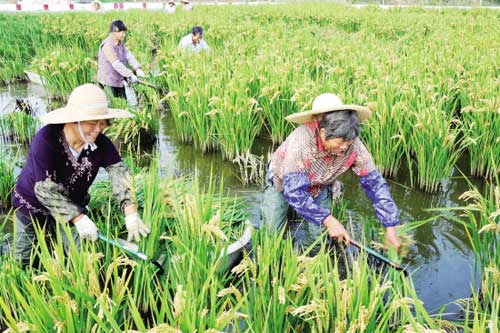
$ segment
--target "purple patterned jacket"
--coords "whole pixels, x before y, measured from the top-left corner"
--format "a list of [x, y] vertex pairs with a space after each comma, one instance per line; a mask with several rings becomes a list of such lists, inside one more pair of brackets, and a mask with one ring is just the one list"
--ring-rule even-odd
[[105, 168], [122, 160], [112, 142], [101, 133], [97, 138], [96, 143], [98, 147], [94, 152], [88, 149], [81, 152], [80, 157], [76, 161], [70, 151], [63, 132], [63, 125], [46, 125], [39, 130], [34, 138], [26, 159], [26, 163], [17, 181], [12, 200], [13, 206], [20, 209], [23, 214], [37, 219], [41, 222], [50, 218], [50, 211], [40, 203], [35, 194], [35, 183], [44, 181], [48, 178], [54, 182], [63, 186], [67, 191], [72, 202], [81, 207], [85, 207], [89, 201], [88, 190], [97, 175], [99, 167]]

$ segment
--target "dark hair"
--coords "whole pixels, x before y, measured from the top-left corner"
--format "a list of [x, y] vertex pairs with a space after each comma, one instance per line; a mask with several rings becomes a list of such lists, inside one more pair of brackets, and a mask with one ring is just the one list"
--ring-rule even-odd
[[325, 129], [325, 139], [340, 138], [346, 140], [351, 141], [358, 137], [359, 133], [359, 121], [358, 116], [356, 111], [350, 110], [341, 110], [343, 111], [338, 111], [326, 113], [323, 117], [318, 127]]
[[127, 31], [127, 28], [124, 23], [120, 20], [115, 20], [111, 22], [110, 27], [110, 32], [114, 32]]
[[202, 35], [203, 33], [203, 28], [200, 26], [194, 26], [192, 29], [192, 33], [194, 36], [198, 35]]

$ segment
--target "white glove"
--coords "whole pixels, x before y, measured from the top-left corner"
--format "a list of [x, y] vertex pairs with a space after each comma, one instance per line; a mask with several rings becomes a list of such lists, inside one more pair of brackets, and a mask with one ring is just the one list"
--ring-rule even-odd
[[150, 232], [150, 228], [146, 225], [143, 222], [139, 216], [138, 213], [134, 213], [125, 217], [126, 229], [127, 227], [128, 232], [128, 236], [127, 240], [130, 242], [133, 239], [138, 242], [141, 238], [141, 236], [144, 237]]
[[136, 70], [137, 77], [146, 77], [146, 76], [143, 70], [139, 68], [139, 69]]
[[84, 215], [81, 219], [74, 223], [75, 227], [76, 227], [81, 239], [88, 239], [92, 241], [93, 241], [97, 240], [98, 236], [98, 229], [94, 222], [86, 215]]
[[138, 81], [138, 77], [133, 74], [127, 79], [132, 83], [134, 83]]

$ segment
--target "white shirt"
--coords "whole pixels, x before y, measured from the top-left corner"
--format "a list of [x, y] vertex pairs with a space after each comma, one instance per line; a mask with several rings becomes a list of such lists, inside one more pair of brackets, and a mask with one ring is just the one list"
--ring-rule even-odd
[[207, 43], [202, 39], [197, 45], [193, 44], [192, 39], [192, 34], [188, 34], [182, 38], [178, 46], [179, 49], [182, 49], [197, 52], [204, 50], [208, 51], [209, 47]]
[[171, 14], [175, 13], [176, 9], [176, 6], [175, 5], [173, 6], [168, 5], [165, 10], [167, 13]]
[[69, 149], [76, 161], [78, 161], [78, 159], [80, 155], [83, 150], [82, 148], [79, 152], [74, 149], [70, 146], [68, 144]]

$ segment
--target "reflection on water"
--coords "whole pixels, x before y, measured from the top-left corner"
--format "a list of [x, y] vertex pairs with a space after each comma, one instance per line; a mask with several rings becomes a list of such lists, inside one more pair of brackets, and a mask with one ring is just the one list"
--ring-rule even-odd
[[[413, 273], [413, 279], [419, 295], [427, 309], [433, 309], [456, 299], [470, 296], [471, 282], [478, 280], [473, 271], [474, 263], [472, 251], [466, 240], [466, 235], [462, 227], [443, 216], [433, 222], [426, 224], [414, 231], [413, 236], [415, 243], [405, 261]], [[259, 185], [242, 186], [237, 167], [221, 158], [221, 154], [217, 152], [202, 155], [191, 145], [177, 141], [170, 114], [166, 110], [162, 117], [159, 142], [149, 153], [155, 156], [159, 159], [162, 172], [166, 175], [192, 175], [196, 172], [201, 182], [207, 182], [211, 174], [219, 181], [223, 178], [225, 190], [232, 194], [245, 197], [252, 206], [253, 219], [258, 217], [258, 208], [261, 196]], [[465, 204], [457, 200], [459, 196], [469, 188], [467, 182], [459, 177], [460, 173], [456, 171], [453, 178], [445, 182], [442, 191], [436, 194], [430, 194], [413, 189], [407, 176], [389, 182], [395, 200], [401, 212], [401, 221], [406, 222], [425, 220], [439, 213], [427, 210], [438, 207], [455, 207]], [[21, 84], [0, 88], [0, 112], [8, 112], [15, 96], [26, 98], [38, 106], [38, 115], [47, 111], [47, 100], [40, 86]], [[355, 220], [363, 220], [359, 217], [373, 216], [371, 205], [354, 175], [348, 174], [342, 177], [346, 190], [345, 198], [349, 201], [349, 207]], [[9, 151], [22, 160], [28, 148], [0, 141], [3, 149]], [[273, 149], [267, 141], [262, 140], [257, 142], [253, 153], [264, 155]], [[474, 185], [482, 189], [482, 182], [475, 180]], [[104, 173], [99, 177], [107, 177]], [[448, 310], [455, 311], [456, 307]]]

